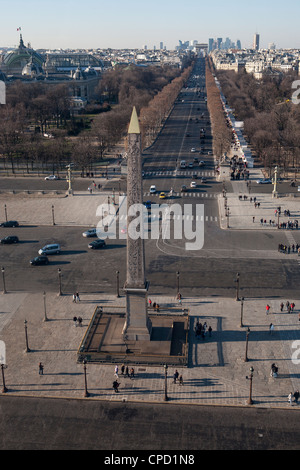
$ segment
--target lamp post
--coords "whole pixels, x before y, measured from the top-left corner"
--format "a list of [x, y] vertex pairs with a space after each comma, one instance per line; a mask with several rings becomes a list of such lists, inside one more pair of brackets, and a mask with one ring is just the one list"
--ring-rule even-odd
[[7, 365], [3, 364], [1, 364], [2, 380], [3, 385], [2, 389], [2, 393], [5, 393], [9, 390], [6, 387], [5, 382], [4, 369], [8, 368], [7, 367]]
[[5, 213], [5, 217], [6, 223], [8, 221], [7, 212], [7, 207], [5, 203], [4, 208]]
[[54, 205], [52, 205], [52, 223], [53, 227], [55, 224], [54, 209]]
[[177, 294], [181, 293], [180, 292], [179, 285], [180, 273], [178, 270], [176, 274], [177, 278]]
[[227, 228], [229, 228], [229, 221], [230, 211], [228, 205], [226, 209], [227, 224]]
[[167, 377], [168, 365], [166, 364], [165, 363], [164, 368], [165, 381], [164, 394], [164, 401], [168, 401], [169, 397], [168, 399], [167, 390]]
[[237, 273], [235, 281], [236, 283], [236, 301], [237, 301], [241, 300], [239, 298], [239, 287], [240, 279], [240, 275], [241, 274]]
[[83, 361], [84, 368], [84, 372], [85, 388], [84, 397], [89, 397], [90, 395], [87, 389], [87, 376], [86, 367], [87, 361], [85, 357]]
[[120, 297], [119, 290], [119, 272], [117, 269], [116, 274], [116, 279], [117, 291], [117, 295], [116, 295], [118, 299]]
[[46, 310], [46, 293], [44, 290], [43, 294], [44, 310], [44, 320], [45, 322], [48, 321]]
[[244, 297], [242, 297], [241, 300], [241, 312], [240, 323], [240, 327], [243, 327], [243, 313], [244, 301]]
[[62, 279], [61, 281], [62, 275], [61, 270], [62, 269], [58, 268], [58, 272], [59, 284], [59, 294], [57, 295], [61, 296], [62, 294]]
[[250, 328], [248, 328], [246, 334], [246, 344], [245, 357], [244, 362], [248, 362], [249, 361], [248, 356], [248, 343], [250, 331]]
[[250, 388], [249, 395], [248, 404], [251, 405], [253, 404], [252, 395], [252, 386], [253, 376], [254, 368], [252, 367], [250, 367], [250, 377], [246, 376], [246, 379], [250, 380]]
[[27, 321], [25, 318], [24, 322], [25, 334], [26, 347], [25, 352], [29, 352], [31, 351], [28, 345], [28, 340], [27, 325]]
[[6, 294], [7, 293], [6, 289], [5, 276], [5, 268], [3, 267], [1, 268], [3, 283], [3, 294]]

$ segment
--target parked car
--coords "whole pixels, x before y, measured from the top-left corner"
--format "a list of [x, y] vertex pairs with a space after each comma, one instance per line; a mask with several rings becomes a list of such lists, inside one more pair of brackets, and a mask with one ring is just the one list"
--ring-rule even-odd
[[191, 150], [192, 153], [195, 153], [196, 151], [195, 147], [194, 149], [193, 147]]
[[18, 243], [19, 241], [18, 237], [16, 236], [9, 236], [5, 237], [6, 238], [0, 240], [0, 243], [3, 244], [11, 244]]
[[88, 230], [82, 233], [82, 236], [87, 238], [92, 237], [96, 237], [97, 235], [97, 228], [91, 228], [93, 229], [88, 229]]
[[181, 192], [186, 192], [187, 191], [187, 187], [184, 185], [182, 185], [181, 188]]
[[32, 265], [48, 265], [49, 263], [48, 257], [46, 256], [38, 256], [34, 258], [30, 261], [31, 266]]
[[155, 185], [151, 185], [150, 188], [150, 194], [155, 194], [156, 192], [156, 186]]
[[207, 181], [208, 180], [204, 177], [202, 177], [200, 181], [202, 182], [200, 183], [206, 183]]
[[261, 179], [257, 180], [257, 183], [260, 184], [271, 184], [272, 182], [272, 180], [270, 179], [264, 178], [266, 179]]
[[19, 225], [20, 224], [16, 221], [8, 221], [1, 223], [0, 226], [3, 227], [18, 227]]
[[194, 181], [193, 180], [190, 184], [191, 189], [192, 188], [196, 188], [197, 186], [196, 182]]
[[39, 255], [44, 255], [59, 254], [60, 252], [60, 245], [58, 244], [49, 244], [40, 249], [38, 252]]
[[106, 244], [104, 240], [98, 239], [99, 240], [95, 240], [88, 245], [88, 248], [93, 249], [98, 249], [103, 248], [107, 245]]
[[55, 175], [48, 175], [50, 176], [46, 176], [45, 179], [46, 180], [56, 180], [59, 178]]
[[188, 168], [193, 168], [194, 165], [193, 162], [190, 162], [188, 166], [190, 167]]

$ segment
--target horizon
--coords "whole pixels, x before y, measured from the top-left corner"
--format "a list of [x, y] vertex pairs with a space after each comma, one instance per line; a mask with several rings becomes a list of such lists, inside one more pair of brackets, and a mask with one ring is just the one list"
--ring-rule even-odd
[[[162, 42], [167, 50], [174, 50], [179, 40], [186, 41], [196, 40], [200, 43], [208, 43], [208, 39], [220, 37], [224, 40], [228, 37], [235, 43], [239, 38], [243, 49], [250, 49], [255, 32], [260, 34], [261, 49], [266, 49], [269, 43], [274, 43], [277, 49], [296, 49], [300, 47], [296, 21], [293, 29], [292, 21], [282, 21], [282, 3], [278, 0], [260, 2], [255, 0], [249, 5], [236, 0], [232, 0], [229, 5], [220, 0], [216, 0], [212, 5], [202, 4], [195, 0], [190, 0], [184, 5], [178, 0], [166, 0], [162, 3], [157, 0], [153, 0], [150, 6], [135, 0], [128, 0], [126, 3], [116, 0], [112, 8], [102, 0], [90, 0], [87, 8], [82, 9], [82, 3], [77, 0], [66, 0], [62, 3], [57, 0], [53, 0], [49, 6], [37, 0], [29, 0], [25, 3], [21, 0], [0, 0], [1, 15], [4, 19], [0, 34], [0, 42], [3, 48], [15, 48], [19, 42], [19, 35], [21, 31], [25, 45], [30, 43], [33, 49], [142, 49], [145, 44], [151, 50]], [[291, 17], [298, 18], [300, 13], [300, 4], [295, 0], [286, 0], [284, 7]]]

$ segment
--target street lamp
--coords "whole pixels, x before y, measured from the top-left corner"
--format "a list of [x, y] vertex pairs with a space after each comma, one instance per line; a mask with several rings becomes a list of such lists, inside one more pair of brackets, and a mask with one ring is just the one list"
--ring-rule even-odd
[[52, 221], [53, 227], [55, 224], [54, 209], [54, 205], [52, 205]]
[[2, 380], [3, 385], [2, 389], [2, 393], [5, 393], [9, 390], [6, 387], [5, 383], [4, 370], [5, 369], [7, 368], [7, 365], [3, 364], [1, 364]]
[[230, 211], [228, 205], [226, 208], [227, 225], [227, 228], [229, 228], [229, 221]]
[[251, 405], [253, 404], [252, 395], [252, 384], [254, 368], [252, 367], [250, 367], [250, 377], [246, 376], [246, 379], [250, 380], [250, 388], [249, 395], [248, 404]]
[[8, 221], [7, 212], [7, 207], [5, 203], [4, 208], [5, 213], [5, 217], [6, 223]]
[[243, 327], [243, 311], [244, 301], [244, 297], [242, 297], [241, 300], [241, 312], [240, 323], [240, 327]]
[[180, 273], [178, 270], [176, 274], [177, 278], [177, 294], [181, 293], [180, 292], [179, 287], [179, 283]]
[[117, 298], [118, 298], [120, 297], [119, 292], [119, 272], [117, 269], [116, 273], [116, 277], [117, 289]]
[[248, 362], [249, 358], [248, 360], [248, 343], [250, 331], [250, 328], [248, 328], [246, 334], [246, 344], [245, 357], [244, 362]]
[[84, 369], [84, 373], [85, 387], [84, 397], [89, 397], [90, 395], [87, 389], [87, 377], [86, 368], [87, 360], [85, 357], [83, 360]]
[[6, 289], [5, 278], [5, 268], [3, 267], [1, 268], [3, 283], [3, 294], [6, 294], [7, 293]]
[[25, 333], [26, 347], [25, 352], [29, 352], [31, 351], [28, 345], [28, 340], [27, 325], [27, 321], [25, 318], [24, 323]]
[[239, 287], [240, 279], [240, 275], [241, 274], [237, 273], [235, 281], [236, 285], [236, 301], [237, 301], [241, 300], [239, 298]]
[[167, 376], [168, 366], [166, 363], [164, 366], [165, 381], [164, 396], [164, 401], [168, 401], [169, 397], [168, 399], [167, 392]]
[[48, 321], [46, 310], [46, 293], [44, 290], [43, 294], [44, 308], [44, 320], [45, 322]]
[[61, 270], [62, 269], [58, 268], [58, 272], [59, 284], [59, 294], [57, 295], [61, 296], [62, 294], [62, 279], [61, 281], [62, 275]]

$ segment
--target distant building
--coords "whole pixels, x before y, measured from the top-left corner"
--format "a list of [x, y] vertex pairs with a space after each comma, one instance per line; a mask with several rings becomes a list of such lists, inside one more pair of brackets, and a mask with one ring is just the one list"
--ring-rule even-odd
[[256, 33], [255, 35], [254, 33], [253, 44], [253, 49], [257, 51], [259, 50], [260, 46], [260, 35]]

